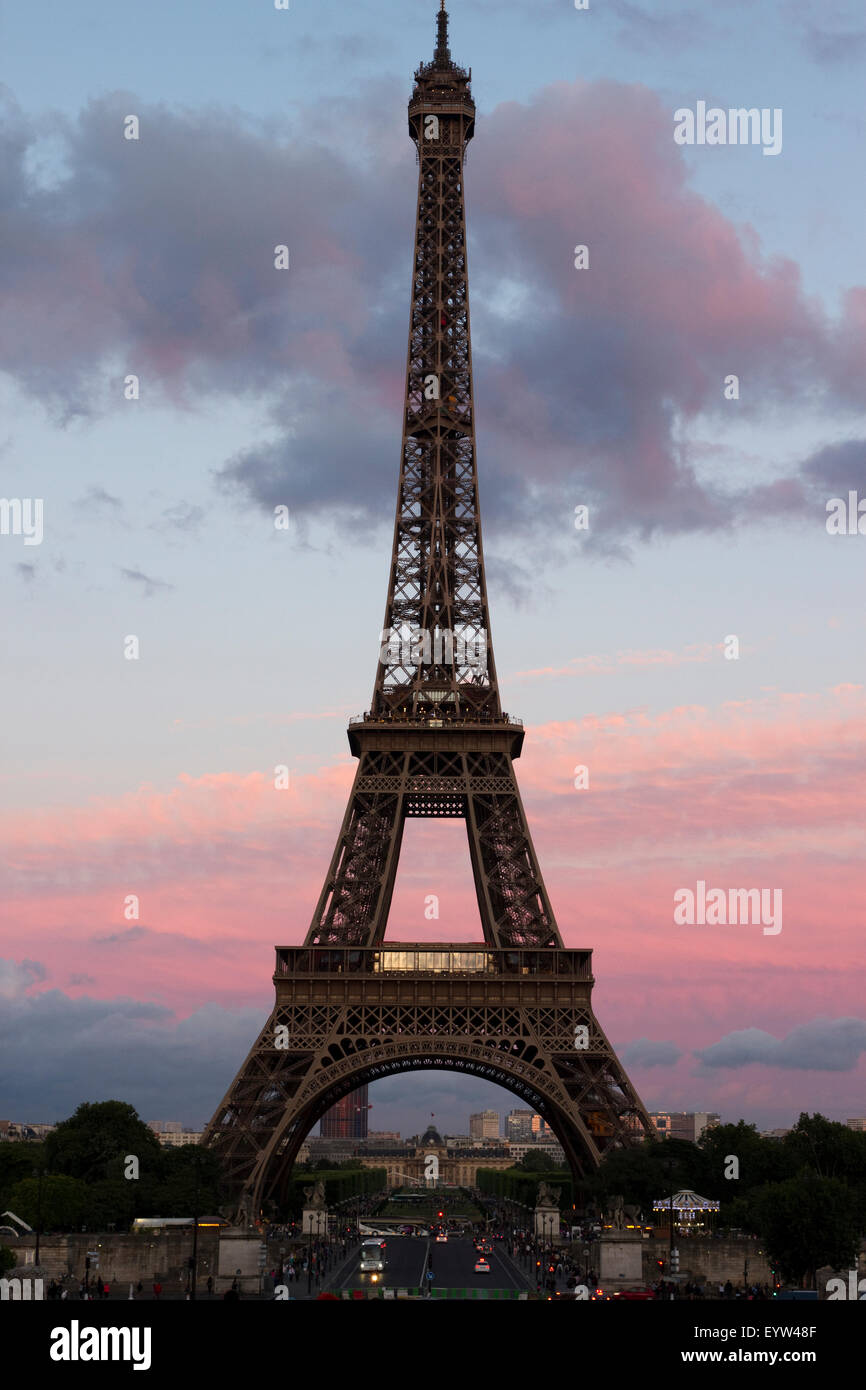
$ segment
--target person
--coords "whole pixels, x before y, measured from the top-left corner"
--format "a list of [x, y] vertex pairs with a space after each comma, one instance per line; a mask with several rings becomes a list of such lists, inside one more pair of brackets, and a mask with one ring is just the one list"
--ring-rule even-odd
[[153, 1290], [153, 1295], [156, 1300], [159, 1300], [162, 1292], [162, 1284], [158, 1281], [154, 1281], [152, 1286]]
[[137, 1296], [140, 1296], [143, 1292], [143, 1283], [140, 1279], [137, 1284], [136, 1289]]
[[213, 1277], [208, 1275], [207, 1284], [207, 1291], [208, 1295], [213, 1295]]

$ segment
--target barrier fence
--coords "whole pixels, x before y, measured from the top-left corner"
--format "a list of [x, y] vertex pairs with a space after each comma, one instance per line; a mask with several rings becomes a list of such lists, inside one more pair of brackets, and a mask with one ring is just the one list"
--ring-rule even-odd
[[340, 1297], [345, 1300], [360, 1299], [415, 1299], [423, 1297], [439, 1299], [521, 1300], [526, 1302], [529, 1297], [528, 1291], [481, 1288], [445, 1288], [423, 1291], [419, 1288], [389, 1288], [383, 1287], [346, 1290], [340, 1291]]

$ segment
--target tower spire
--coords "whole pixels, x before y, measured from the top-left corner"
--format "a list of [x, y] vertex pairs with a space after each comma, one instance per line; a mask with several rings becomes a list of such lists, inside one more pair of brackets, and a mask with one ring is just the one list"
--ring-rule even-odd
[[448, 66], [451, 62], [451, 57], [448, 45], [448, 16], [445, 6], [445, 0], [440, 0], [440, 9], [437, 19], [437, 45], [434, 57], [435, 66]]

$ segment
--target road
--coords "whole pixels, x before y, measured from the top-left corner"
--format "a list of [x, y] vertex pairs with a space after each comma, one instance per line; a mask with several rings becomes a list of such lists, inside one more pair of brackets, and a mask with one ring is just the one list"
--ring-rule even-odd
[[[474, 1267], [477, 1256], [471, 1238], [449, 1237], [447, 1244], [436, 1243], [427, 1238], [398, 1236], [386, 1238], [386, 1269], [373, 1286], [401, 1288], [420, 1288], [432, 1283], [435, 1288], [485, 1288], [526, 1290], [529, 1286], [519, 1269], [494, 1244], [493, 1253], [489, 1256], [490, 1274], [476, 1273]], [[334, 1292], [371, 1286], [371, 1276], [360, 1272], [358, 1250], [337, 1272], [334, 1279], [328, 1286]], [[435, 1278], [430, 1282], [426, 1276], [431, 1268]]]

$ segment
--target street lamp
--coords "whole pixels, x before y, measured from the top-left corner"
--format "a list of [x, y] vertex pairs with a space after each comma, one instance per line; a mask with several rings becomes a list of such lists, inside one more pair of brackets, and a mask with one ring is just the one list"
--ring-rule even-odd
[[195, 1302], [196, 1296], [198, 1249], [199, 1203], [200, 1164], [201, 1154], [197, 1150], [193, 1158], [195, 1175], [194, 1196], [193, 1205], [194, 1209], [193, 1226], [193, 1245], [191, 1261], [190, 1299]]
[[670, 1195], [669, 1200], [669, 1219], [670, 1223], [669, 1240], [669, 1274], [673, 1275], [678, 1272], [679, 1253], [674, 1244], [674, 1184], [673, 1176], [676, 1160], [671, 1157], [667, 1157], [662, 1162], [664, 1170], [669, 1180]]
[[39, 1266], [40, 1250], [40, 1240], [42, 1228], [42, 1190], [43, 1168], [40, 1166], [33, 1169], [33, 1176], [37, 1178], [38, 1183], [37, 1198], [37, 1219], [35, 1253], [35, 1265]]

